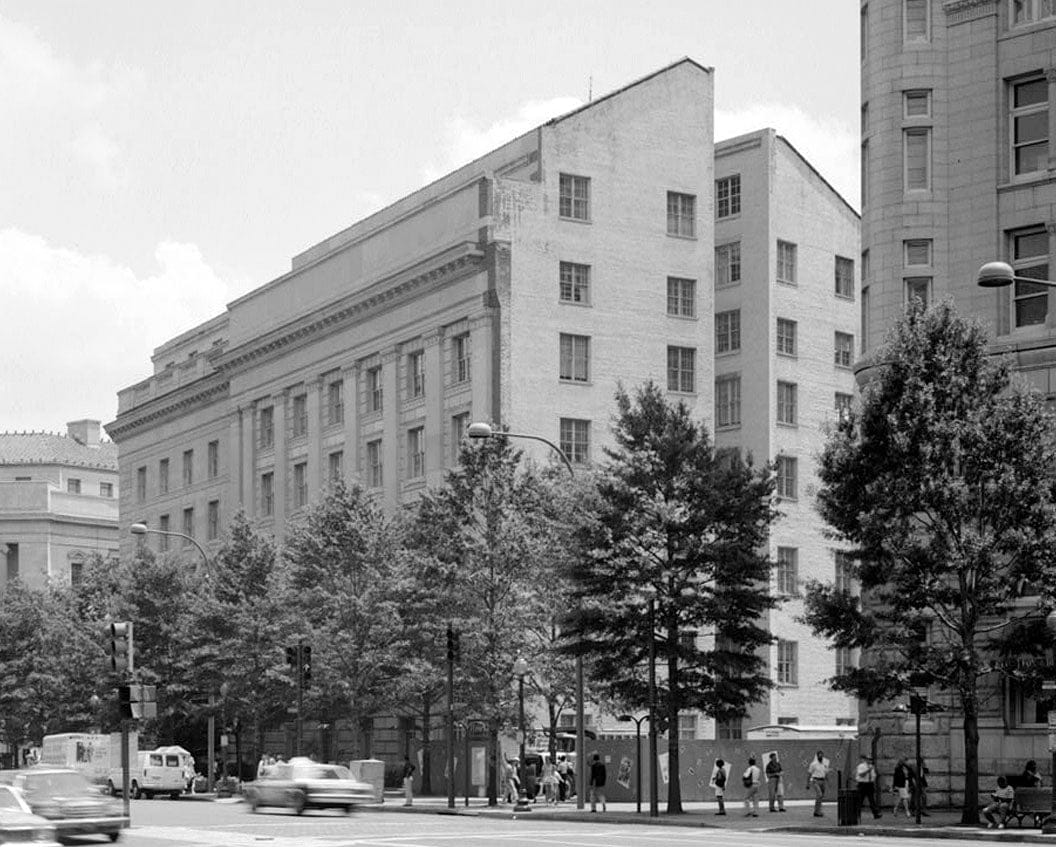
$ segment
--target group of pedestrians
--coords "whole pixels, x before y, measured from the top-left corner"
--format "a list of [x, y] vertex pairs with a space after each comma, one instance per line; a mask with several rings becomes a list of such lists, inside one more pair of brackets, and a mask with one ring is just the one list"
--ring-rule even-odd
[[[747, 767], [742, 776], [742, 784], [745, 790], [743, 800], [746, 815], [758, 816], [760, 792], [765, 778], [770, 812], [785, 812], [783, 767], [776, 752], [770, 752], [764, 770], [759, 767], [754, 756], [749, 757]], [[722, 758], [715, 760], [710, 784], [714, 792], [718, 805], [717, 815], [726, 815], [725, 802], [725, 793], [730, 773], [730, 767]]]

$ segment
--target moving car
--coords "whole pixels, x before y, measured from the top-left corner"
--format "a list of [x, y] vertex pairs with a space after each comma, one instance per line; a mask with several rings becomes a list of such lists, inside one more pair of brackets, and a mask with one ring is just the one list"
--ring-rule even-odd
[[295, 757], [289, 762], [281, 762], [273, 766], [261, 777], [244, 787], [244, 796], [252, 812], [261, 807], [268, 806], [288, 808], [300, 816], [306, 809], [321, 808], [338, 808], [350, 813], [356, 804], [373, 801], [373, 789], [369, 784], [355, 780], [347, 768], [337, 765], [317, 763], [305, 757]]
[[47, 820], [32, 813], [30, 807], [17, 791], [7, 785], [0, 785], [0, 844], [15, 843], [25, 843], [37, 845], [37, 847], [57, 847], [55, 827]]
[[129, 827], [129, 819], [123, 815], [122, 806], [102, 794], [87, 781], [83, 775], [74, 770], [41, 765], [16, 772], [12, 782], [13, 787], [20, 791], [34, 814], [46, 818], [59, 837], [99, 834], [107, 835], [111, 841], [117, 841], [122, 829]]

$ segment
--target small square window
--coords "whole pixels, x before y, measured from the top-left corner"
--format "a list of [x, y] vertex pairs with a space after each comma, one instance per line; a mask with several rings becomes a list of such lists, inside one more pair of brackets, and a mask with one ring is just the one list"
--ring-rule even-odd
[[81, 480], [76, 478], [67, 478], [67, 492], [71, 494], [81, 494]]
[[560, 445], [561, 449], [572, 463], [581, 464], [589, 462], [590, 456], [590, 421], [581, 419], [561, 418], [559, 424]]
[[932, 265], [932, 245], [933, 243], [931, 239], [908, 239], [903, 241], [904, 263], [904, 267], [927, 267]]
[[693, 318], [696, 314], [696, 280], [677, 277], [667, 277], [667, 315]]
[[561, 173], [559, 177], [559, 215], [563, 218], [586, 221], [590, 220], [590, 179], [586, 177]]
[[903, 92], [904, 117], [908, 119], [913, 118], [930, 118], [930, 91], [926, 90], [917, 90]]
[[717, 246], [715, 250], [715, 284], [717, 288], [735, 285], [741, 281], [741, 246], [739, 241]]
[[716, 180], [716, 216], [720, 219], [739, 215], [741, 208], [741, 192], [740, 175], [738, 174]]
[[741, 342], [740, 309], [726, 311], [715, 314], [715, 350], [717, 354], [736, 352], [740, 350]]
[[560, 266], [559, 296], [560, 302], [565, 302], [586, 305], [590, 304], [590, 265], [561, 261]]
[[695, 390], [695, 348], [667, 346], [668, 390], [692, 394]]
[[847, 368], [851, 367], [853, 358], [854, 342], [853, 335], [847, 333], [835, 332], [834, 341], [834, 361], [837, 366]]
[[590, 338], [586, 336], [566, 334], [562, 333], [559, 339], [559, 377], [562, 381], [583, 382], [588, 382], [590, 377]]
[[676, 236], [692, 238], [696, 236], [695, 220], [696, 216], [696, 199], [695, 195], [668, 191], [667, 196], [667, 234]]
[[784, 318], [777, 318], [777, 351], [778, 355], [795, 357], [797, 354], [797, 322], [793, 320]]
[[907, 304], [914, 300], [918, 300], [926, 307], [930, 304], [930, 299], [931, 277], [909, 277], [904, 280], [905, 286], [905, 301]]

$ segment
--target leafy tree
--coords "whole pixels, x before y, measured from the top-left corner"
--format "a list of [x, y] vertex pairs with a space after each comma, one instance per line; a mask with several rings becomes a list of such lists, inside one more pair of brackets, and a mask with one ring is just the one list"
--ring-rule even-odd
[[806, 621], [839, 647], [863, 649], [863, 666], [833, 679], [833, 687], [874, 701], [889, 700], [924, 682], [953, 693], [962, 711], [965, 754], [965, 794], [962, 821], [978, 822], [978, 765], [980, 679], [1007, 666], [1011, 643], [1019, 641], [1026, 619], [1039, 616], [1039, 602], [1027, 602], [1020, 596], [1025, 585], [1051, 585], [1054, 574], [1053, 427], [1038, 397], [1014, 384], [1007, 361], [989, 359], [984, 329], [958, 317], [948, 303], [926, 311], [918, 303], [905, 314], [877, 355], [877, 374], [864, 390], [860, 410], [843, 420], [828, 441], [821, 458], [819, 510], [838, 537], [853, 545], [862, 602], [847, 590], [819, 584], [808, 585]]
[[[463, 716], [484, 720], [491, 738], [489, 785], [489, 803], [496, 803], [497, 735], [500, 728], [514, 721], [516, 700], [512, 669], [516, 658], [526, 651], [525, 634], [541, 627], [544, 617], [536, 594], [551, 576], [547, 535], [539, 529], [544, 522], [543, 491], [534, 472], [521, 467], [521, 453], [500, 437], [462, 446], [459, 468], [448, 474], [444, 485], [421, 496], [409, 543], [428, 555], [418, 576], [424, 589], [439, 601], [431, 625], [440, 633], [448, 622], [461, 631], [462, 663], [456, 676], [458, 701], [473, 705], [475, 714]], [[444, 649], [442, 636], [437, 639], [437, 651]]]
[[[572, 648], [593, 658], [592, 675], [618, 701], [643, 710], [649, 703], [645, 664], [652, 640], [661, 669], [657, 679], [658, 729], [667, 728], [669, 765], [668, 813], [680, 813], [678, 713], [696, 709], [721, 721], [746, 714], [746, 704], [759, 698], [770, 684], [759, 652], [770, 640], [760, 618], [773, 604], [768, 591], [770, 563], [766, 550], [768, 529], [776, 516], [772, 502], [773, 479], [769, 468], [756, 469], [734, 456], [716, 455], [706, 430], [692, 420], [686, 404], [669, 405], [661, 389], [651, 381], [636, 391], [633, 400], [621, 387], [616, 396], [618, 415], [614, 424], [615, 449], [605, 449], [609, 460], [599, 481], [598, 525], [589, 529], [591, 556], [573, 571], [577, 607], [571, 614], [569, 636]], [[656, 604], [653, 621], [645, 611], [649, 598]]]
[[313, 647], [313, 676], [309, 704], [324, 716], [348, 715], [356, 728], [375, 713], [396, 707], [396, 681], [404, 674], [398, 660], [402, 649], [397, 637], [399, 581], [405, 570], [397, 566], [401, 555], [398, 532], [364, 490], [339, 482], [289, 530], [283, 554], [288, 566], [286, 605], [301, 626], [301, 637]]

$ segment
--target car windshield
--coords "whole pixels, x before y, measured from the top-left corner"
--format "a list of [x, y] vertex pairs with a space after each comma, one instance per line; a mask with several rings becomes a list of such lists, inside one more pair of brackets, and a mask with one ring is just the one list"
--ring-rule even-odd
[[28, 774], [25, 779], [25, 787], [28, 792], [40, 792], [46, 795], [76, 794], [85, 793], [89, 790], [86, 780], [79, 774], [75, 772], [51, 772], [39, 774]]
[[12, 789], [5, 787], [0, 787], [0, 808], [9, 809], [17, 809], [21, 810], [21, 806], [16, 795]]
[[342, 766], [330, 765], [310, 765], [297, 768], [296, 773], [297, 778], [306, 779], [326, 780], [351, 779], [351, 775], [347, 768]]

